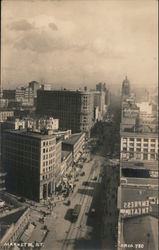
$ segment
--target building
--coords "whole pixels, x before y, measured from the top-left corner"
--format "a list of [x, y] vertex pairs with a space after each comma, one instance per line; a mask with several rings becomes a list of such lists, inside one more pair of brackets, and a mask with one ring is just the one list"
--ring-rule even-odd
[[101, 91], [99, 92], [104, 91], [105, 93], [106, 89], [106, 84], [104, 83], [99, 82], [101, 83], [96, 84], [96, 91]]
[[6, 121], [8, 117], [13, 117], [14, 116], [14, 112], [13, 111], [5, 110], [0, 110], [0, 122], [2, 122]]
[[40, 118], [36, 120], [36, 129], [40, 130], [44, 129], [49, 130], [54, 130], [54, 131], [59, 129], [59, 119], [55, 119], [52, 117], [42, 117], [44, 118]]
[[106, 112], [105, 97], [105, 92], [103, 91], [95, 91], [93, 92], [94, 98], [94, 108], [98, 108], [96, 107], [100, 108], [97, 110], [99, 111], [98, 114], [98, 120], [102, 120], [104, 116], [104, 115]]
[[126, 97], [130, 96], [130, 83], [127, 77], [128, 76], [126, 76], [122, 84], [122, 96], [123, 98]]
[[58, 187], [61, 182], [61, 168], [62, 152], [62, 141], [60, 139], [56, 139], [56, 148], [55, 155], [56, 159], [55, 157], [56, 163], [54, 172], [55, 176], [55, 180], [54, 184], [55, 186], [55, 191], [57, 187]]
[[18, 102], [21, 106], [33, 106], [34, 102], [34, 89], [33, 89], [30, 87], [20, 87], [13, 90], [4, 90], [4, 99], [7, 99], [8, 101], [8, 105], [14, 105], [12, 104], [16, 105], [17, 104], [18, 106]]
[[1, 167], [0, 170], [0, 192], [6, 190], [5, 182], [6, 174], [7, 174]]
[[107, 86], [106, 88], [106, 83], [101, 83], [101, 82], [97, 84], [96, 87], [96, 91], [103, 92], [105, 93], [105, 105], [108, 107], [110, 104], [111, 98], [111, 94], [109, 89], [108, 88]]
[[90, 130], [93, 125], [93, 97], [92, 93], [85, 91], [71, 91], [65, 90], [57, 91], [53, 90], [55, 91], [38, 91], [37, 102], [37, 114], [53, 116], [55, 118], [59, 119], [59, 126], [60, 130], [64, 130], [71, 129], [73, 134], [74, 133], [83, 131], [89, 133]]
[[39, 82], [35, 81], [31, 81], [30, 83], [29, 81], [28, 87], [32, 89], [34, 97], [35, 99], [37, 97], [37, 93], [38, 89], [42, 88], [41, 87], [41, 84]]
[[64, 140], [62, 142], [62, 150], [65, 151], [70, 151], [72, 152], [73, 162], [76, 163], [78, 161], [84, 150], [85, 142], [85, 133], [76, 133], [78, 134], [73, 134], [68, 138], [70, 139]]
[[[157, 112], [154, 111], [150, 103], [136, 103], [135, 96], [130, 93], [127, 88], [123, 91], [122, 106], [120, 132], [121, 141], [120, 154], [120, 185], [118, 189], [118, 207], [119, 211], [118, 230], [118, 249], [122, 250], [127, 249], [133, 249], [138, 246], [134, 244], [143, 244], [142, 249], [152, 249], [157, 250], [157, 235], [153, 228], [157, 230], [158, 210], [158, 131]], [[146, 235], [151, 238], [145, 238]]]
[[2, 163], [7, 174], [6, 181], [6, 187], [9, 192], [25, 197], [32, 200], [39, 201], [53, 195], [55, 187], [55, 179], [61, 159], [61, 142], [57, 143], [56, 141], [56, 137], [49, 132], [45, 133], [32, 132], [27, 130], [8, 130], [4, 132], [4, 141], [2, 159]]
[[21, 207], [17, 209], [16, 209], [9, 214], [5, 215], [7, 216], [0, 217], [0, 225], [1, 223], [0, 232], [0, 248], [5, 250], [10, 249], [11, 249], [14, 247], [14, 243], [18, 241], [20, 237], [23, 233], [27, 226], [28, 226], [30, 218], [30, 209], [25, 207]]

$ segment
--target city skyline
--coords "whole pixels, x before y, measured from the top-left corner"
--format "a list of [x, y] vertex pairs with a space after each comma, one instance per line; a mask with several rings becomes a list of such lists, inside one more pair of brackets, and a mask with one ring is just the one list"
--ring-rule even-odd
[[157, 1], [143, 1], [136, 2], [132, 1], [93, 1], [21, 1], [2, 1], [2, 15], [1, 72], [1, 80], [4, 88], [13, 88], [24, 84], [32, 80], [51, 82], [55, 86], [77, 88], [86, 85], [90, 88], [98, 82], [105, 82], [112, 87], [117, 85], [120, 86], [126, 74], [133, 85], [138, 85], [146, 87], [157, 84], [157, 12]]

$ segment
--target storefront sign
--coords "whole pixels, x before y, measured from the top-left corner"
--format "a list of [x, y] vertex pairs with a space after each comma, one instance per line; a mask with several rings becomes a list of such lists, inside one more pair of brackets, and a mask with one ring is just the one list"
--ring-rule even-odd
[[125, 217], [128, 216], [133, 216], [137, 215], [148, 214], [152, 212], [152, 205], [157, 205], [158, 203], [158, 197], [149, 197], [148, 200], [138, 201], [131, 201], [125, 202], [123, 203], [123, 207], [124, 208], [120, 209], [120, 214]]

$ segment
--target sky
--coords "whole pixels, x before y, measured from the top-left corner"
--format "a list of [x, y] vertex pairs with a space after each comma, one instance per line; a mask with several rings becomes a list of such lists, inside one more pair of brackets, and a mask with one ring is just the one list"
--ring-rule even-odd
[[76, 88], [86, 85], [91, 88], [99, 82], [106, 82], [107, 86], [116, 87], [120, 86], [126, 74], [132, 84], [138, 86], [150, 86], [157, 84], [158, 52], [158, 15], [157, 0], [77, 0], [73, 1], [65, 0], [54, 1], [48, 0], [2, 0], [1, 49], [1, 79], [4, 89], [27, 85], [29, 81], [35, 80], [41, 82], [50, 83], [54, 86]]

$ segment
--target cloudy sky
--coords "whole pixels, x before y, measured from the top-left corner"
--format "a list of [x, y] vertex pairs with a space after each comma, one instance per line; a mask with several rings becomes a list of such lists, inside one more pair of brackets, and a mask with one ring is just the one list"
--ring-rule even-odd
[[64, 0], [59, 1], [39, 0], [3, 0], [2, 5], [2, 26], [1, 63], [3, 88], [11, 88], [21, 85], [25, 85], [32, 80], [43, 81], [54, 84], [52, 86], [73, 87], [82, 86], [86, 84], [91, 87], [100, 81], [106, 82], [110, 85], [120, 85], [123, 79], [127, 74], [132, 84], [141, 85], [151, 85], [157, 83], [157, 65], [158, 59], [157, 42], [157, 1], [153, 0], [94, 0], [83, 1], [83, 0], [70, 1]]

